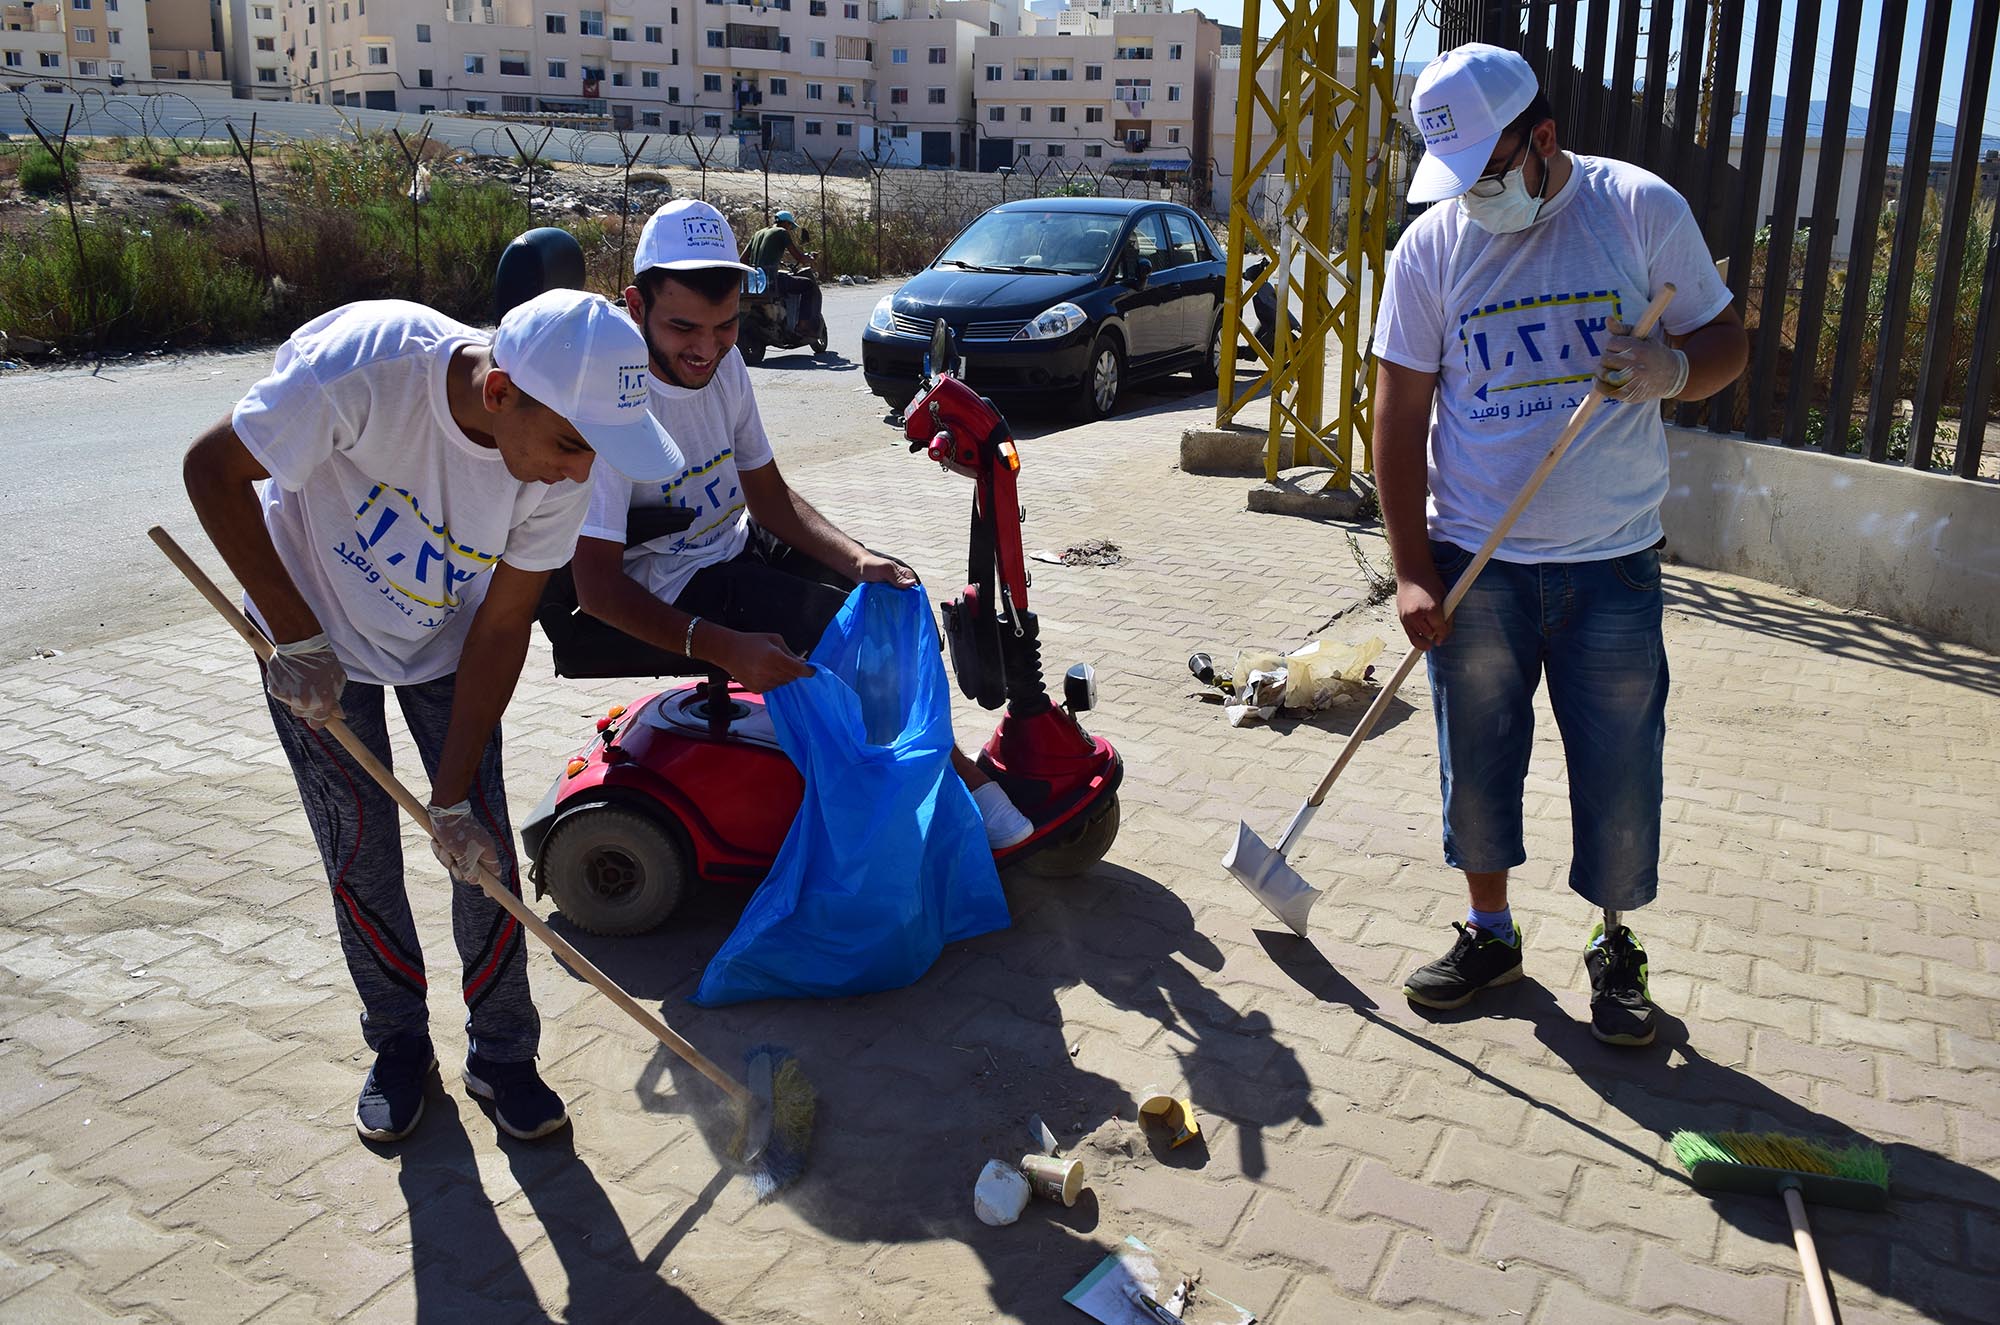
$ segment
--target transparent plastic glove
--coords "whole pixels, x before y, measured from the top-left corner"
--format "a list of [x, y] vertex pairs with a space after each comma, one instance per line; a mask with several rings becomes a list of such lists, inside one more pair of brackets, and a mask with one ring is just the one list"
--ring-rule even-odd
[[457, 883], [477, 887], [477, 876], [482, 865], [498, 879], [500, 873], [497, 846], [491, 834], [473, 818], [468, 800], [449, 807], [427, 806], [437, 835], [433, 843], [433, 853]]
[[1606, 322], [1610, 336], [1598, 370], [1598, 384], [1609, 398], [1625, 402], [1652, 401], [1675, 398], [1686, 387], [1689, 365], [1685, 353], [1656, 340], [1639, 340], [1631, 336], [1631, 327], [1613, 318]]
[[322, 632], [302, 640], [277, 644], [266, 665], [265, 676], [268, 693], [314, 729], [322, 728], [328, 721], [343, 716], [339, 701], [348, 677]]

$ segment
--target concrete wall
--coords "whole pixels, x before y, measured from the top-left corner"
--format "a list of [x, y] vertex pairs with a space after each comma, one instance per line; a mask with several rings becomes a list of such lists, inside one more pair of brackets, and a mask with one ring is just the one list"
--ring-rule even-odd
[[1662, 513], [1669, 550], [1687, 564], [1735, 573], [1796, 589], [1831, 603], [1859, 608], [1955, 641], [2000, 653], [2000, 486], [1669, 427], [1671, 488]]

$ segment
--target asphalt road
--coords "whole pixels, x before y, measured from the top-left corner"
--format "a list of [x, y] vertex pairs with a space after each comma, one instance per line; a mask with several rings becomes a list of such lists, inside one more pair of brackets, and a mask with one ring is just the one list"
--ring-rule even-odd
[[[12, 660], [50, 649], [61, 651], [194, 618], [208, 610], [144, 537], [151, 524], [162, 524], [217, 574], [221, 569], [186, 500], [178, 469], [184, 449], [268, 370], [273, 353], [267, 350], [117, 361], [98, 368], [0, 373], [0, 420], [6, 420], [0, 495], [16, 514], [16, 554], [0, 585], [0, 658]], [[860, 338], [868, 313], [893, 282], [825, 289], [831, 353], [817, 361], [805, 350], [773, 352], [752, 372], [762, 413], [781, 462], [801, 464], [845, 449], [899, 444], [896, 434], [882, 424], [883, 403], [865, 390], [860, 371]], [[1049, 423], [1023, 419], [1038, 432]]]

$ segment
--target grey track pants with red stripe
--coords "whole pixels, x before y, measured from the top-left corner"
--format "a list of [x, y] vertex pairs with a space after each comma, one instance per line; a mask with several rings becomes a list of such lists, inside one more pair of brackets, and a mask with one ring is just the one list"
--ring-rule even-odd
[[[424, 963], [405, 888], [401, 811], [329, 735], [311, 729], [275, 700], [269, 700], [274, 724], [293, 771], [332, 889], [337, 928], [346, 962], [362, 1002], [362, 1037], [378, 1053], [392, 1036], [428, 1034]], [[486, 1059], [502, 1062], [531, 1060], [537, 1053], [540, 1022], [529, 992], [523, 933], [515, 920], [477, 888], [454, 884], [425, 851], [421, 871], [452, 892], [453, 931], [461, 962], [470, 1049]], [[518, 895], [520, 888], [514, 840], [504, 801], [499, 731], [497, 727], [481, 758], [470, 801], [475, 816], [499, 844], [502, 881]], [[455, 674], [394, 690], [428, 775], [442, 750], [454, 695]], [[390, 760], [383, 687], [349, 681], [341, 701], [347, 724], [386, 766]]]

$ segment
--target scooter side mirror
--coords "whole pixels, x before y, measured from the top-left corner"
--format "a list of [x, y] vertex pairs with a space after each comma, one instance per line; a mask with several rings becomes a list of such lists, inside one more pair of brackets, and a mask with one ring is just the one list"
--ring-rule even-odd
[[935, 323], [924, 366], [924, 375], [926, 379], [949, 373], [955, 373], [956, 365], [950, 328], [943, 318], [937, 318]]
[[1095, 708], [1097, 696], [1097, 684], [1094, 669], [1089, 663], [1079, 663], [1072, 666], [1065, 675], [1064, 684], [1065, 705], [1072, 714], [1085, 712]]

